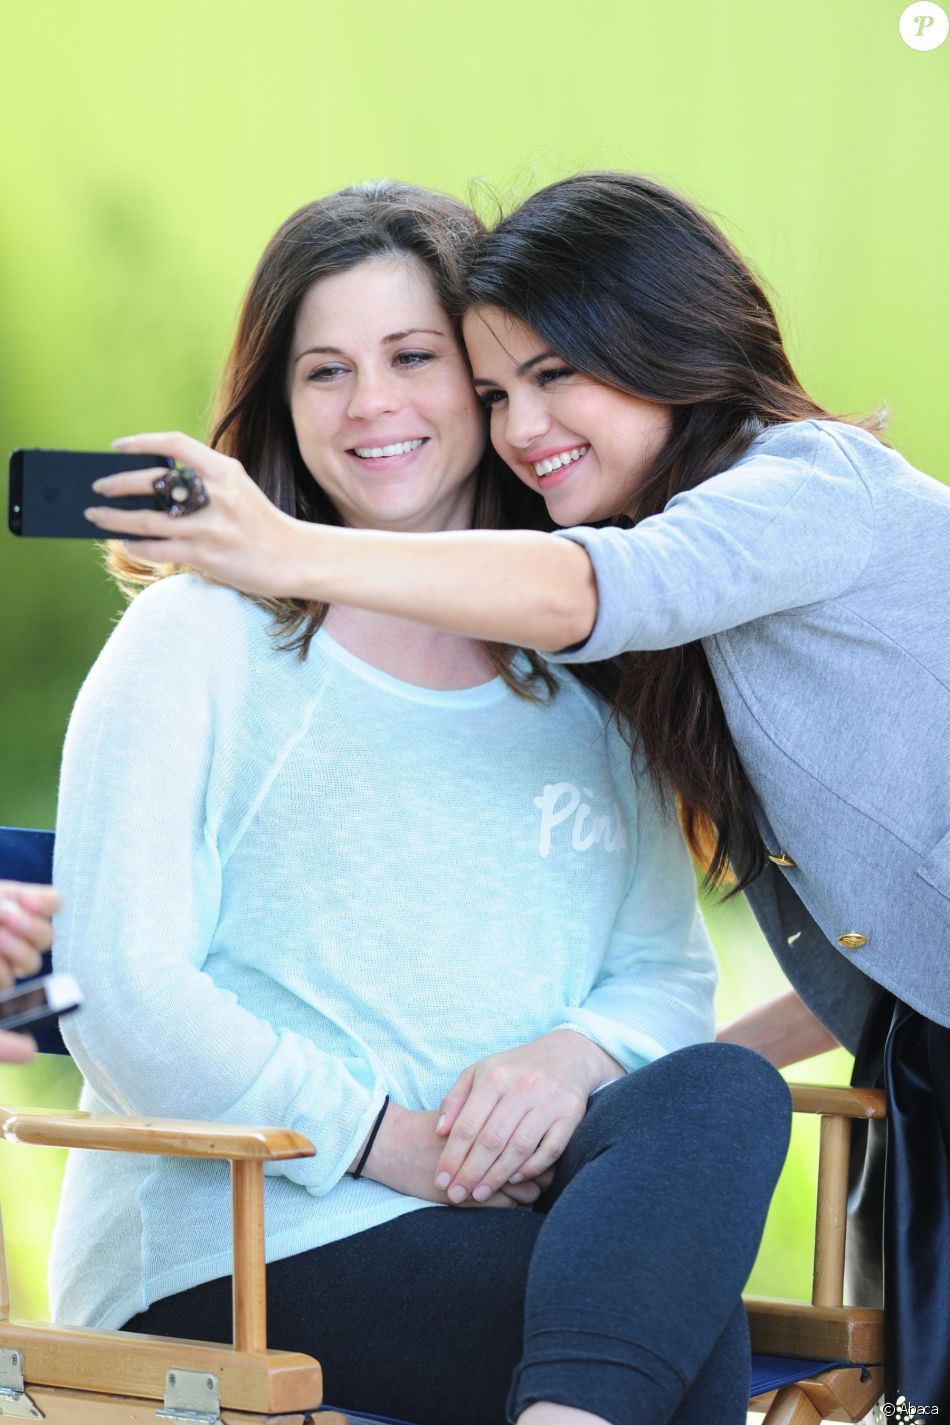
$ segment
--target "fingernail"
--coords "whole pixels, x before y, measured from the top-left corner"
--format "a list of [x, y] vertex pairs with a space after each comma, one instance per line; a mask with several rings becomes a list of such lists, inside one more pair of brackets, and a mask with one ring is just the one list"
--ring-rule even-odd
[[93, 522], [103, 513], [103, 507], [88, 507], [83, 510], [84, 517]]
[[102, 477], [93, 482], [91, 488], [98, 493], [108, 494], [112, 486], [112, 481], [111, 477]]
[[448, 1197], [453, 1203], [457, 1204], [464, 1200], [467, 1195], [467, 1191], [461, 1184], [456, 1184], [448, 1191]]
[[474, 1190], [472, 1195], [474, 1199], [480, 1202], [487, 1200], [491, 1195], [492, 1188], [486, 1184], [481, 1184]]
[[451, 1173], [444, 1171], [439, 1174], [435, 1180], [436, 1187], [443, 1190], [448, 1187], [448, 1185], [451, 1180]]
[[510, 1183], [515, 1184], [522, 1182], [524, 1179], [524, 1174], [517, 1172], [512, 1174], [509, 1180]]
[[121, 437], [112, 441], [111, 444], [113, 448], [122, 446], [127, 444], [135, 438], [131, 437]]
[[442, 1114], [438, 1120], [436, 1127], [436, 1132], [441, 1132], [444, 1125], [446, 1121], [446, 1115]]

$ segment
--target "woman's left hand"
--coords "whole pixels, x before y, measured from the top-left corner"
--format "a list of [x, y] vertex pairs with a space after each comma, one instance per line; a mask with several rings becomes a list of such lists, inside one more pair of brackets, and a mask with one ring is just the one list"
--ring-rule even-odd
[[[120, 454], [150, 454], [168, 456], [199, 474], [209, 498], [208, 506], [178, 518], [159, 511], [90, 507], [85, 516], [108, 537], [121, 538], [129, 533], [146, 537], [129, 545], [129, 554], [154, 562], [172, 562], [194, 568], [245, 592], [272, 597], [296, 596], [301, 591], [295, 586], [293, 553], [304, 525], [277, 509], [245, 471], [241, 463], [180, 432], [138, 435], [113, 442]], [[156, 476], [168, 473], [166, 467], [112, 475], [95, 482], [95, 492], [111, 497], [150, 494]]]
[[486, 1199], [505, 1184], [538, 1177], [552, 1167], [564, 1151], [585, 1112], [590, 1094], [601, 1084], [625, 1072], [620, 1065], [596, 1044], [572, 1030], [556, 1030], [524, 1045], [488, 1057], [467, 1068], [442, 1102], [437, 1132], [448, 1139], [437, 1166], [435, 1182], [457, 1204], [470, 1194], [477, 1201]]

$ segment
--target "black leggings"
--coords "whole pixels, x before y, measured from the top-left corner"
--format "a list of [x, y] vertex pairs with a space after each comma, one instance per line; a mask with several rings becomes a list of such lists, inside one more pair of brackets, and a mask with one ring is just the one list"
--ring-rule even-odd
[[[595, 1413], [615, 1425], [740, 1425], [746, 1418], [749, 1371], [748, 1335], [740, 1295], [756, 1255], [769, 1202], [786, 1153], [790, 1126], [790, 1095], [780, 1076], [763, 1058], [735, 1046], [704, 1043], [671, 1054], [596, 1093], [556, 1168], [554, 1182], [533, 1209], [421, 1209], [347, 1238], [270, 1264], [267, 1272], [268, 1346], [313, 1355], [322, 1362], [328, 1402], [425, 1425], [504, 1425], [537, 1401], [551, 1401]], [[155, 1303], [124, 1329], [218, 1341], [231, 1340], [231, 1278], [219, 1278]]]

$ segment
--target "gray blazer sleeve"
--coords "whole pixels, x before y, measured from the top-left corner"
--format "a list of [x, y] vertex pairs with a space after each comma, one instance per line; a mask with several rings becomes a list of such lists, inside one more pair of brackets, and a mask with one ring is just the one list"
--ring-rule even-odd
[[702, 639], [760, 617], [840, 595], [858, 579], [871, 552], [874, 508], [865, 481], [838, 442], [815, 421], [780, 426], [760, 437], [742, 459], [723, 473], [673, 497], [662, 513], [646, 519], [632, 529], [578, 527], [558, 533], [585, 546], [592, 560], [598, 587], [598, 615], [587, 642], [548, 656], [555, 662], [585, 662], [608, 658], [626, 651], [663, 649]]

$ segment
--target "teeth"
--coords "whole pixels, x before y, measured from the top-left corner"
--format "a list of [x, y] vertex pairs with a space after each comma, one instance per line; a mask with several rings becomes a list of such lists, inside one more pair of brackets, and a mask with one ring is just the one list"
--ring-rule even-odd
[[589, 445], [582, 446], [566, 451], [534, 464], [535, 473], [539, 476], [547, 475], [580, 459], [590, 449]]
[[407, 453], [418, 448], [424, 443], [421, 438], [380, 447], [361, 447], [354, 448], [357, 456], [361, 458], [374, 458], [385, 457]]

